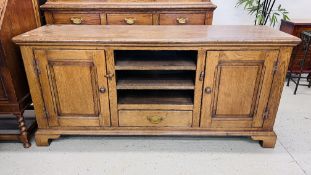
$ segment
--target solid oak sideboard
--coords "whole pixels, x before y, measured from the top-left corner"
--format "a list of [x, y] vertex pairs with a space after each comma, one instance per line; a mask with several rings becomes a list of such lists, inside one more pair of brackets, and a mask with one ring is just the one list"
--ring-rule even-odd
[[277, 139], [273, 127], [279, 104], [288, 64], [293, 47], [299, 43], [300, 39], [265, 26], [102, 26], [48, 25], [18, 36], [13, 39], [16, 43], [20, 45], [36, 113], [39, 128], [36, 134], [36, 142], [38, 146], [47, 146], [49, 139], [56, 139], [63, 135], [181, 135], [204, 136], [248, 136], [255, 140], [261, 140], [263, 147], [273, 148]]
[[159, 0], [49, 0], [40, 8], [45, 11], [45, 16], [47, 24], [73, 24], [78, 25], [82, 24], [95, 25], [171, 25], [211, 25], [213, 18], [213, 12], [217, 7], [209, 0], [165, 0], [167, 1]]

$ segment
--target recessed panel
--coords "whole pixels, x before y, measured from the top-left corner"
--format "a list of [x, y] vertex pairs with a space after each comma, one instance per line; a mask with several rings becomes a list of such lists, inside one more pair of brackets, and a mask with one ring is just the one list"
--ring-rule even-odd
[[218, 71], [217, 86], [216, 103], [214, 111], [214, 117], [252, 117], [254, 110], [254, 105], [256, 104], [257, 98], [258, 89], [260, 74], [261, 69], [260, 66], [253, 66], [245, 64], [244, 66], [240, 65], [228, 65], [220, 66]]
[[52, 67], [52, 75], [54, 79], [53, 83], [54, 85], [54, 91], [56, 99], [57, 109], [58, 115], [62, 116], [65, 115], [73, 115], [77, 114], [82, 115], [95, 115], [98, 113], [97, 108], [97, 104], [96, 100], [94, 96], [94, 90], [93, 86], [95, 82], [94, 83], [94, 78], [92, 71], [92, 67], [89, 65], [57, 65], [57, 64]]

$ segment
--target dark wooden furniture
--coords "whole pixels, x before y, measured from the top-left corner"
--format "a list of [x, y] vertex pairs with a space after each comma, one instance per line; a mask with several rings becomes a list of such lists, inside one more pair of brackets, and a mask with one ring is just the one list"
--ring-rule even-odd
[[45, 12], [47, 24], [91, 24], [114, 25], [190, 25], [208, 25], [212, 24], [213, 16], [213, 12], [216, 7], [210, 0], [171, 0], [167, 1], [159, 0], [49, 0], [41, 7]]
[[[25, 108], [31, 104], [31, 99], [25, 72], [19, 48], [11, 41], [12, 37], [30, 30], [37, 27], [33, 6], [33, 0], [25, 0], [21, 1], [17, 0], [0, 0], [0, 114], [14, 114], [17, 118], [17, 122], [15, 118], [11, 117], [11, 119], [18, 123], [20, 133], [7, 133], [5, 126], [1, 126], [0, 135], [0, 140], [12, 140], [14, 139], [19, 140], [24, 143], [24, 147], [30, 147], [27, 135], [28, 130], [35, 122], [27, 126], [26, 126], [23, 115]], [[6, 125], [8, 117], [3, 118], [3, 116], [0, 116], [0, 125]]]
[[[23, 141], [19, 127], [19, 125], [15, 118], [15, 116], [11, 116], [7, 115], [5, 116], [1, 116], [0, 119], [0, 140], [3, 141], [7, 142], [8, 141]], [[34, 115], [29, 115], [24, 117], [25, 119], [25, 126], [27, 131], [28, 137], [31, 136], [36, 129], [36, 120]], [[25, 145], [26, 149], [27, 148], [31, 145]], [[31, 110], [26, 110], [25, 113], [29, 111]]]
[[[301, 44], [294, 48], [294, 49], [289, 66], [288, 71], [289, 69], [289, 73], [298, 75], [301, 71], [306, 74], [310, 74], [307, 76], [310, 77], [311, 76], [310, 71], [311, 73], [311, 50], [309, 50], [307, 55], [306, 56], [304, 63], [303, 69], [301, 70], [301, 64], [304, 58], [304, 49], [302, 44]], [[282, 31], [295, 36], [300, 37], [302, 31], [311, 31], [311, 19], [292, 19], [291, 21], [287, 21], [283, 20], [282, 21], [280, 29]], [[294, 93], [295, 95], [296, 93], [296, 89]]]
[[13, 40], [20, 45], [34, 103], [39, 129], [36, 133], [36, 143], [40, 146], [48, 146], [48, 139], [56, 139], [63, 135], [184, 135], [217, 136], [249, 136], [254, 140], [263, 141], [263, 147], [274, 147], [276, 138], [273, 127], [292, 50], [301, 40], [295, 37], [264, 26], [126, 26], [48, 25], [15, 37]]
[[[299, 59], [300, 64], [300, 68], [298, 69], [294, 69], [290, 67], [288, 71], [288, 80], [287, 85], [288, 87], [291, 81], [295, 83], [295, 88], [294, 92], [295, 96], [297, 92], [299, 86], [308, 86], [308, 88], [311, 88], [311, 71], [310, 62], [307, 61], [311, 61], [309, 55], [310, 57], [311, 45], [311, 31], [303, 31], [301, 34], [302, 43], [301, 46], [302, 52], [304, 53], [303, 57], [301, 58], [297, 56], [301, 50], [296, 50], [293, 56], [291, 63], [295, 63], [297, 58], [298, 59]], [[303, 83], [301, 83], [301, 79], [306, 79], [308, 83], [307, 84]]]
[[47, 0], [32, 0], [33, 2], [34, 11], [37, 25], [38, 27], [46, 24], [45, 17], [44, 18], [44, 13], [40, 8], [40, 6], [44, 4], [44, 2], [45, 4]]

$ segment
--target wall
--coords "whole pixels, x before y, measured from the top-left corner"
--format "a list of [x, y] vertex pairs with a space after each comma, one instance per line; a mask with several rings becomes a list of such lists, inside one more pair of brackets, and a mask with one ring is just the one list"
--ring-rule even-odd
[[[254, 17], [250, 16], [243, 8], [242, 6], [237, 8], [236, 9], [235, 5], [238, 0], [213, 0], [211, 1], [219, 7], [215, 10], [215, 11], [213, 24], [218, 25], [253, 25], [254, 23]], [[280, 4], [281, 3], [283, 7], [289, 11], [289, 17], [292, 19], [310, 19], [311, 21], [311, 12], [310, 14], [311, 8], [311, 0], [277, 0], [276, 5]]]

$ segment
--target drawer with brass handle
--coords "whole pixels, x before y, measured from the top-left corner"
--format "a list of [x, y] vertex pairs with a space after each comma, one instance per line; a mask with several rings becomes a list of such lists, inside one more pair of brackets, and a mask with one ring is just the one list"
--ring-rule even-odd
[[191, 127], [192, 123], [192, 111], [173, 111], [151, 110], [120, 110], [119, 113], [119, 126], [136, 127], [142, 127], [146, 126], [147, 127], [151, 126], [158, 127]]
[[178, 24], [187, 24], [188, 18], [179, 17], [176, 19]]
[[164, 117], [160, 116], [147, 116], [148, 121], [153, 124], [157, 124], [161, 123], [164, 119]]
[[159, 17], [160, 25], [204, 25], [205, 23], [205, 14], [203, 13], [198, 13], [194, 14], [188, 13], [182, 13], [178, 14], [172, 13], [169, 13], [165, 14], [160, 14], [160, 19]]
[[110, 25], [152, 25], [152, 14], [143, 14], [133, 13], [131, 14], [107, 14], [107, 24]]
[[81, 17], [74, 17], [70, 18], [70, 19], [73, 25], [74, 24], [82, 24], [83, 18]]
[[127, 23], [125, 24], [131, 25], [135, 24], [136, 19], [134, 18], [126, 18], [123, 20]]
[[78, 25], [82, 24], [99, 25], [101, 24], [100, 17], [100, 15], [99, 14], [95, 14], [89, 13], [88, 14], [84, 13], [66, 13], [54, 12], [53, 15], [53, 19], [55, 24], [73, 24]]

